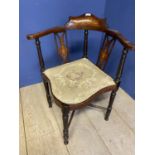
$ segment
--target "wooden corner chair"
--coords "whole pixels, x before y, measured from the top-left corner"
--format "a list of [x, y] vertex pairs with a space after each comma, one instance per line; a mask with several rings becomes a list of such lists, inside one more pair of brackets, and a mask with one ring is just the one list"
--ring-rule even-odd
[[[47, 100], [50, 108], [52, 105], [52, 97], [55, 102], [62, 110], [62, 117], [64, 129], [63, 130], [64, 144], [68, 144], [68, 140], [69, 136], [68, 129], [72, 120], [75, 110], [76, 110], [89, 105], [94, 107], [95, 105], [91, 104], [91, 101], [100, 94], [106, 92], [111, 91], [108, 107], [106, 109], [105, 120], [108, 120], [112, 109], [112, 107], [116, 93], [119, 87], [124, 65], [128, 51], [130, 50], [134, 50], [134, 45], [125, 39], [118, 31], [112, 30], [108, 27], [105, 19], [101, 19], [90, 13], [88, 13], [75, 17], [69, 17], [68, 22], [64, 26], [56, 27], [37, 33], [27, 35], [27, 39], [30, 40], [35, 39], [35, 42], [39, 59], [41, 73], [46, 92]], [[64, 64], [56, 67], [45, 69], [45, 67], [41, 49], [39, 37], [40, 38], [51, 34], [53, 34], [55, 39], [57, 50], [64, 63]], [[84, 39], [83, 58], [76, 60], [77, 61], [68, 62], [68, 57], [69, 51], [67, 41], [67, 31], [70, 30], [75, 30], [73, 29], [84, 30]], [[99, 31], [105, 34], [99, 53], [96, 65], [91, 62], [88, 58], [87, 51], [88, 53], [88, 31], [90, 30]], [[122, 53], [117, 71], [116, 76], [114, 80], [108, 75], [103, 71], [108, 61], [108, 59], [114, 47], [116, 41], [120, 42], [122, 46]], [[72, 111], [70, 118], [69, 117], [69, 112]], [[98, 106], [96, 107], [103, 108]]]

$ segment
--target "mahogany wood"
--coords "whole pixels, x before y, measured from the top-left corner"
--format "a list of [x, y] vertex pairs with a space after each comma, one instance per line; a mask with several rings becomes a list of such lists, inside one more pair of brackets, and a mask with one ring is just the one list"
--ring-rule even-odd
[[[31, 34], [27, 35], [27, 39], [30, 40], [35, 39], [35, 42], [39, 59], [40, 69], [42, 76], [46, 92], [47, 100], [49, 104], [50, 108], [52, 105], [52, 95], [55, 102], [62, 110], [62, 116], [64, 129], [63, 132], [64, 140], [64, 144], [68, 144], [68, 139], [69, 135], [68, 133], [68, 129], [73, 117], [75, 110], [78, 109], [82, 108], [88, 105], [91, 106], [91, 101], [95, 98], [100, 94], [105, 92], [112, 91], [107, 109], [105, 117], [105, 120], [108, 120], [111, 112], [116, 93], [119, 87], [127, 54], [129, 49], [130, 50], [134, 50], [134, 45], [124, 38], [118, 31], [110, 29], [109, 28], [107, 24], [106, 19], [99, 18], [92, 14], [88, 13], [79, 16], [73, 17], [69, 17], [68, 21], [64, 26], [60, 26], [49, 29], [33, 34]], [[101, 89], [86, 100], [80, 103], [74, 104], [70, 104], [64, 103], [57, 99], [52, 93], [52, 85], [50, 81], [43, 72], [45, 68], [44, 62], [42, 54], [40, 41], [39, 38], [43, 37], [50, 34], [54, 34], [55, 39], [57, 48], [59, 54], [63, 60], [64, 63], [67, 62], [67, 59], [69, 52], [67, 41], [67, 32], [68, 30], [72, 30], [75, 29], [84, 30], [84, 52], [83, 57], [88, 57], [88, 30], [94, 30], [99, 31], [105, 34], [105, 38], [104, 39], [101, 47], [96, 65], [101, 69], [104, 69], [108, 61], [108, 59], [114, 47], [116, 40], [117, 40], [122, 44], [123, 48], [123, 49], [119, 65], [117, 71], [115, 79], [115, 85]], [[73, 110], [73, 111], [69, 120], [68, 115], [71, 110]]]
[[73, 29], [94, 30], [103, 32], [115, 38], [126, 48], [130, 50], [134, 50], [134, 45], [127, 40], [122, 34], [115, 30], [109, 29], [109, 27], [107, 25], [106, 19], [99, 18], [92, 14], [88, 13], [75, 17], [69, 17], [69, 21], [63, 26], [59, 26], [42, 31], [34, 34], [31, 34], [27, 35], [27, 39], [30, 40], [35, 39], [48, 35], [52, 33], [56, 33], [65, 32], [67, 30]]
[[94, 15], [90, 13], [85, 13], [87, 14], [83, 14], [79, 16], [69, 17], [69, 19], [65, 26], [67, 30], [68, 29], [78, 29], [93, 30], [102, 31], [106, 31], [106, 30], [108, 27], [106, 21], [106, 19], [99, 18]]
[[27, 35], [27, 39], [30, 40], [35, 39], [48, 35], [52, 33], [57, 33], [64, 32], [65, 31], [65, 27], [61, 26], [63, 27], [56, 26], [58, 27], [51, 28], [37, 33], [33, 34], [31, 34]]
[[115, 79], [116, 86], [115, 90], [112, 91], [110, 98], [109, 103], [105, 117], [105, 120], [108, 120], [112, 109], [113, 104], [116, 94], [117, 91], [120, 85], [121, 81], [120, 82], [123, 71], [124, 66], [128, 51], [127, 49], [123, 48], [122, 55], [121, 56], [119, 65], [117, 71]]
[[[68, 49], [67, 36], [66, 32], [62, 32], [61, 34], [59, 33], [55, 33], [54, 36], [55, 41], [58, 53], [62, 59], [64, 63], [66, 63], [68, 59], [67, 59], [69, 51]], [[58, 44], [59, 41], [59, 46]]]
[[108, 35], [105, 35], [103, 42], [103, 44], [101, 46], [100, 51], [97, 62], [97, 66], [102, 69], [103, 69], [105, 68], [108, 61], [109, 57], [110, 56], [115, 44], [116, 40], [117, 39], [113, 38], [110, 39]]

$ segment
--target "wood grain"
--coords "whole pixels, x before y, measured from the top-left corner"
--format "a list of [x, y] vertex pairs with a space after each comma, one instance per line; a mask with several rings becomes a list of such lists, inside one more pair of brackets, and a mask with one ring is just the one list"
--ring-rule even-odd
[[19, 140], [19, 146], [20, 150], [19, 151], [19, 155], [27, 155], [26, 144], [26, 140], [24, 128], [23, 120], [22, 109], [21, 104], [19, 104], [19, 137], [20, 135]]
[[119, 89], [119, 91], [117, 95], [115, 103], [117, 104], [114, 104], [114, 108], [119, 116], [120, 116], [123, 121], [124, 119], [124, 121], [134, 132], [135, 126], [135, 107], [134, 100], [128, 95], [127, 94], [123, 89]]
[[[68, 149], [71, 155], [111, 155], [111, 154], [102, 140], [96, 131], [90, 123], [89, 121], [82, 111], [81, 109], [80, 111], [76, 111], [70, 127], [69, 129], [70, 135], [69, 139], [69, 143], [67, 146]], [[60, 108], [56, 105], [54, 103], [53, 107], [53, 111], [59, 127], [61, 132], [62, 132], [63, 128], [62, 125], [61, 112]]]
[[61, 136], [55, 120], [53, 115], [48, 107], [48, 102], [47, 104], [45, 92], [42, 84], [40, 85], [41, 84], [30, 87], [25, 88], [27, 89], [21, 89], [22, 104], [23, 108], [25, 127], [27, 138], [27, 142], [28, 154], [31, 155], [68, 155], [67, 149], [63, 143], [63, 141], [62, 136]]
[[[104, 111], [96, 109], [87, 107], [83, 109], [76, 111], [73, 119], [69, 129], [69, 144], [66, 146], [64, 145], [62, 135], [62, 118], [61, 109], [54, 103], [52, 108], [48, 108], [48, 104], [46, 100], [46, 96], [43, 85], [42, 83], [37, 84], [26, 87], [20, 89], [21, 95], [21, 101], [23, 109], [27, 146], [28, 155], [80, 155], [134, 155], [134, 103], [133, 99], [126, 94], [122, 89], [119, 89], [114, 105], [114, 109], [111, 114], [109, 121], [104, 121]], [[94, 104], [106, 106], [108, 102], [109, 93], [101, 96], [92, 102]], [[21, 155], [25, 155], [23, 151], [25, 147], [24, 142], [20, 147], [20, 151]], [[20, 137], [23, 142], [22, 132], [20, 132]], [[22, 124], [20, 120], [20, 129]]]
[[109, 121], [106, 121], [102, 118], [104, 118], [104, 116], [103, 112], [92, 109], [87, 109], [83, 112], [85, 112], [85, 114], [89, 119], [93, 125], [96, 129], [99, 135], [105, 143], [110, 151], [113, 155], [133, 155], [134, 153], [134, 135], [133, 133], [128, 127], [121, 119], [117, 114], [115, 111], [112, 111]]
[[[134, 101], [123, 89], [119, 88], [119, 89], [116, 96], [114, 103], [113, 108], [119, 117], [121, 117], [121, 118], [124, 122], [125, 123], [127, 124], [130, 129], [134, 132], [135, 126], [135, 106]], [[99, 105], [104, 105], [102, 106], [107, 107], [109, 99], [110, 93], [108, 93], [110, 92], [106, 93], [100, 96], [95, 100], [94, 99], [94, 104]]]
[[96, 16], [90, 13], [86, 13], [79, 16], [75, 16], [69, 17], [69, 19], [65, 26], [59, 26], [55, 27], [45, 30], [42, 31], [37, 33], [32, 34], [28, 34], [27, 37], [28, 40], [37, 39], [44, 36], [51, 34], [65, 32], [66, 30], [75, 29], [91, 30], [95, 30], [103, 32], [115, 38], [126, 48], [130, 50], [134, 50], [135, 46], [126, 39], [122, 34], [115, 30], [109, 29], [108, 25], [106, 21], [106, 19], [96, 17]]

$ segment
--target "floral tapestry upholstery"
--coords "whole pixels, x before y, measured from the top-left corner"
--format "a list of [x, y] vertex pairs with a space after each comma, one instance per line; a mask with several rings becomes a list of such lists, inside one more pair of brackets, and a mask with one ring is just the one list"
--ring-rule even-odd
[[50, 68], [44, 71], [44, 73], [51, 83], [52, 91], [53, 95], [59, 100], [64, 103], [69, 104], [75, 104], [80, 103], [86, 100], [94, 94], [98, 92], [100, 90], [107, 87], [111, 86], [115, 86], [115, 83], [111, 77], [102, 71], [89, 60], [85, 58], [84, 58], [52, 68]]

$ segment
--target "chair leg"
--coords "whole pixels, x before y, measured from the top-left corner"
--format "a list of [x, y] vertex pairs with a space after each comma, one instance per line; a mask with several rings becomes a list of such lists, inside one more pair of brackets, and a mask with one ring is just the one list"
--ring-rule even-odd
[[45, 87], [46, 95], [49, 106], [50, 107], [52, 107], [52, 98], [50, 94], [50, 90], [48, 82], [44, 79], [43, 82]]
[[108, 121], [109, 119], [110, 114], [112, 110], [113, 103], [116, 95], [116, 90], [115, 90], [113, 91], [112, 92], [110, 98], [109, 103], [105, 116], [105, 120]]
[[68, 125], [68, 119], [69, 111], [69, 107], [65, 106], [62, 107], [62, 113], [63, 125], [64, 129], [63, 127], [63, 132], [64, 144], [67, 145], [68, 143], [69, 134], [68, 131], [69, 126]]

